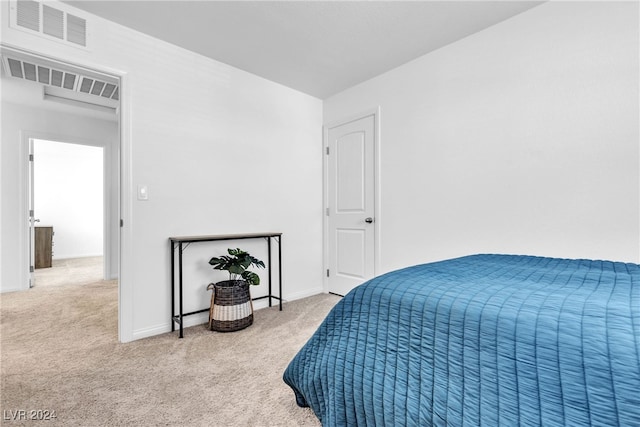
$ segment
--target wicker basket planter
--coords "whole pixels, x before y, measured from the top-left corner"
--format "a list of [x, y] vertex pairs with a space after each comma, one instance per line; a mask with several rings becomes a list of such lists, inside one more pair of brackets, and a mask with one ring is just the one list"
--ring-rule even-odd
[[241, 330], [249, 326], [253, 323], [253, 309], [248, 282], [243, 280], [229, 280], [210, 284], [207, 289], [213, 289], [209, 314], [209, 328], [214, 331], [223, 332], [229, 332]]

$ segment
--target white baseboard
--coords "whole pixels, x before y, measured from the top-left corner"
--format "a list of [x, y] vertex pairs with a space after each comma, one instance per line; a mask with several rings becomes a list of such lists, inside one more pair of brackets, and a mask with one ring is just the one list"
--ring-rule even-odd
[[[171, 323], [166, 323], [164, 324], [137, 330], [133, 332], [133, 340], [137, 340], [171, 332]], [[200, 325], [208, 323], [208, 312], [204, 312], [185, 317], [183, 319], [183, 328]], [[288, 302], [324, 293], [322, 287], [292, 294], [291, 294], [282, 302]], [[254, 310], [268, 308], [268, 299], [266, 298], [254, 302], [253, 304]], [[272, 306], [276, 306], [278, 303], [278, 299], [272, 299]], [[176, 332], [180, 326], [176, 324]]]
[[[137, 330], [133, 332], [133, 340], [137, 340], [171, 332], [171, 323], [167, 323]], [[185, 317], [183, 319], [183, 328], [204, 324], [208, 322], [208, 312], [204, 312]], [[176, 337], [180, 326], [176, 323], [175, 323]]]
[[133, 341], [158, 335], [172, 331], [170, 325], [159, 325], [151, 327], [133, 331], [132, 340]]
[[[316, 295], [323, 293], [323, 287], [313, 289], [304, 291], [305, 292], [298, 292], [293, 294], [289, 294], [286, 298], [283, 299], [283, 303], [284, 303]], [[263, 308], [268, 308], [268, 298], [264, 298], [253, 302], [253, 306], [255, 310]], [[275, 298], [272, 301], [272, 306], [275, 306], [279, 304], [279, 300]]]
[[66, 255], [52, 257], [52, 259], [58, 261], [70, 259], [86, 258], [95, 257], [102, 257], [103, 255], [102, 253], [99, 253], [95, 254], [64, 254]]
[[4, 293], [20, 291], [28, 289], [28, 288], [13, 287], [11, 288], [4, 288], [0, 287], [0, 293]]
[[314, 288], [303, 292], [299, 292], [287, 295], [287, 298], [284, 299], [283, 302], [292, 301], [300, 299], [305, 298], [324, 293], [323, 287], [321, 285], [320, 287]]

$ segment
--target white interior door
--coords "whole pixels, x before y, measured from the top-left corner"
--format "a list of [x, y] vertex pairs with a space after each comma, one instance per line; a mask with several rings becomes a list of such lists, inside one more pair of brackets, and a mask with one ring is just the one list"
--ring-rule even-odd
[[327, 204], [326, 208], [327, 218], [327, 272], [329, 292], [344, 295], [357, 286], [374, 276], [375, 228], [375, 117], [373, 114], [327, 129]]

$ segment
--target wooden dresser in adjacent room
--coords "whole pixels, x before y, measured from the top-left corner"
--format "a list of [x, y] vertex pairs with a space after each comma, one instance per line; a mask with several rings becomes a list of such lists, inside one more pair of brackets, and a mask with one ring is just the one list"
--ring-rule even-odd
[[35, 268], [48, 268], [52, 266], [53, 244], [53, 227], [49, 226], [37, 226], [35, 229]]

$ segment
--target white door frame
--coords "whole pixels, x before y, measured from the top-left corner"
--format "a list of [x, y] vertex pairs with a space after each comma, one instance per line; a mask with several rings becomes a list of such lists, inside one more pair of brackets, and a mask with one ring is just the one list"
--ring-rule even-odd
[[[21, 132], [22, 146], [21, 152], [27, 153], [21, 157], [26, 160], [26, 173], [27, 179], [23, 181], [25, 186], [22, 193], [26, 195], [26, 215], [30, 219], [30, 206], [33, 201], [32, 186], [32, 171], [30, 167], [34, 164], [29, 159], [31, 145], [33, 140], [44, 140], [93, 147], [103, 148], [103, 255], [103, 279], [110, 279], [118, 271], [111, 271], [111, 259], [112, 248], [119, 243], [112, 239], [113, 234], [110, 225], [116, 220], [111, 213], [113, 206], [108, 189], [113, 179], [113, 175], [118, 173], [117, 163], [114, 169], [113, 157], [114, 155], [112, 146], [101, 141], [91, 141], [84, 139], [44, 132], [23, 131]], [[26, 220], [27, 228], [27, 234], [29, 243], [27, 260], [29, 265], [28, 269], [32, 266], [33, 258], [32, 235], [30, 234], [31, 226], [31, 219]], [[26, 217], [22, 213], [21, 218]], [[34, 285], [31, 281], [30, 287]]]
[[329, 279], [326, 273], [329, 263], [329, 219], [327, 215], [329, 204], [329, 187], [328, 183], [329, 177], [328, 171], [329, 167], [328, 160], [327, 151], [329, 144], [329, 129], [357, 120], [370, 116], [374, 116], [374, 216], [375, 220], [373, 224], [374, 230], [374, 276], [379, 274], [381, 251], [381, 229], [382, 219], [380, 190], [381, 188], [381, 178], [380, 174], [381, 166], [381, 161], [380, 142], [381, 138], [380, 125], [380, 117], [381, 113], [380, 106], [355, 114], [349, 116], [342, 119], [323, 124], [323, 219], [323, 292], [329, 293]]
[[[120, 79], [120, 106], [116, 114], [119, 114], [119, 143], [117, 147], [118, 163], [117, 173], [119, 180], [117, 189], [118, 193], [120, 230], [118, 246], [119, 267], [118, 276], [118, 338], [120, 342], [128, 342], [133, 341], [133, 285], [132, 281], [134, 265], [133, 261], [132, 199], [133, 201], [132, 174], [131, 113], [130, 86], [130, 80], [128, 74], [123, 71], [109, 68], [101, 64], [80, 64], [64, 58], [53, 57], [6, 44], [0, 43], [1, 50], [18, 52], [56, 62], [68, 67], [88, 69]], [[28, 219], [28, 201], [24, 199], [20, 209], [26, 209], [20, 219], [19, 225], [21, 230], [26, 230], [21, 236], [19, 244], [24, 275], [22, 283], [28, 283], [29, 266], [28, 251], [28, 229], [26, 223]], [[20, 167], [20, 182], [23, 186], [28, 184], [26, 174], [29, 172]], [[118, 221], [117, 217], [110, 220]], [[20, 143], [23, 148], [25, 143]]]
[[[27, 204], [28, 220], [27, 224], [28, 228], [28, 249], [29, 253], [28, 257], [29, 273], [28, 288], [34, 287], [35, 277], [35, 213], [31, 211], [35, 209], [35, 199], [34, 195], [35, 179], [33, 163], [31, 157], [34, 153], [34, 142], [32, 138], [30, 138], [26, 141], [28, 153], [28, 170], [27, 183], [28, 187], [27, 194]], [[25, 140], [22, 140], [22, 144], [24, 144]]]

